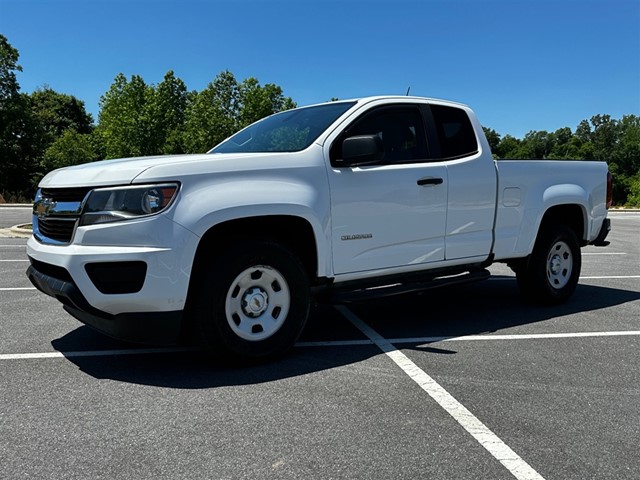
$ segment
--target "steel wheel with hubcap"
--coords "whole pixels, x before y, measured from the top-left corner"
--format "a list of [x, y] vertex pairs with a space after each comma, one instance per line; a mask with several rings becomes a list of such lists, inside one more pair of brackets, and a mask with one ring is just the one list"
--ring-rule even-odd
[[214, 260], [203, 277], [196, 302], [195, 321], [200, 338], [205, 348], [213, 353], [229, 353], [243, 357], [260, 358], [274, 356], [284, 353], [295, 343], [306, 323], [310, 302], [309, 283], [306, 272], [298, 258], [282, 246], [270, 241], [245, 241], [237, 244]]
[[226, 297], [225, 311], [228, 324], [234, 333], [239, 337], [248, 341], [259, 341], [270, 337], [282, 326], [288, 314], [291, 300], [288, 284], [282, 274], [270, 266], [262, 265], [256, 265], [245, 270], [237, 276], [231, 284]]
[[563, 241], [559, 241], [551, 247], [547, 260], [547, 278], [551, 288], [558, 289], [564, 288], [570, 281], [573, 270], [573, 255], [571, 249], [568, 244]]

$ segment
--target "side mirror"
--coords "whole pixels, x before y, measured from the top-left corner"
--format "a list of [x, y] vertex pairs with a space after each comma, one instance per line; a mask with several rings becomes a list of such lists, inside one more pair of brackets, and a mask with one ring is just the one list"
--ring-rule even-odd
[[375, 164], [381, 161], [384, 157], [384, 149], [382, 141], [378, 135], [361, 135], [346, 138], [342, 144], [342, 164], [346, 166], [354, 166]]

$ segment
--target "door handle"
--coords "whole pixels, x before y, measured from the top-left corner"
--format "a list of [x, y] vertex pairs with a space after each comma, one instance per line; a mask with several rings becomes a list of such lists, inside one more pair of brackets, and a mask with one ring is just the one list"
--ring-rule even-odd
[[418, 180], [417, 183], [419, 186], [430, 185], [439, 185], [443, 183], [443, 178], [426, 177]]

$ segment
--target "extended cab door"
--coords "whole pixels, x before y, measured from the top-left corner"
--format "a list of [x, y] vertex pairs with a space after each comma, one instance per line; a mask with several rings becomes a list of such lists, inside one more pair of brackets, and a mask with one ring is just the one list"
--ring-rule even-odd
[[[444, 164], [430, 161], [423, 115], [424, 105], [407, 103], [378, 106], [367, 111], [346, 127], [332, 143], [330, 148], [331, 166], [328, 173], [331, 193], [331, 228], [334, 274], [340, 274], [396, 267], [402, 267], [444, 260], [447, 205], [447, 169]], [[381, 147], [380, 158], [354, 166], [343, 160], [343, 143], [345, 139], [360, 136], [379, 141]]]
[[493, 245], [497, 187], [497, 174], [494, 161], [484, 136], [479, 134], [481, 127], [472, 111], [465, 107], [432, 103], [426, 113], [426, 123], [433, 158], [446, 165], [448, 176], [448, 200], [445, 245], [445, 260], [467, 259], [474, 263], [480, 256], [485, 258], [490, 254]]

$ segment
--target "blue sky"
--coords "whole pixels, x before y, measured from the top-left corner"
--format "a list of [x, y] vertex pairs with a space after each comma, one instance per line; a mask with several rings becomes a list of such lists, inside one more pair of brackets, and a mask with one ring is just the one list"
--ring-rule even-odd
[[412, 95], [450, 99], [471, 105], [484, 125], [520, 138], [530, 130], [552, 130], [569, 125], [574, 130], [579, 121], [600, 113], [619, 118], [626, 114], [640, 114], [640, 0], [431, 0], [415, 1], [395, 0], [200, 1], [124, 0], [0, 0], [0, 30], [19, 51], [24, 72], [17, 76], [23, 91], [30, 92], [44, 85], [80, 98], [97, 120], [100, 96], [105, 93], [118, 73], [141, 75], [147, 83], [158, 84], [170, 68], [193, 90], [202, 90], [219, 72], [228, 69], [240, 80], [253, 76], [263, 83], [276, 83], [301, 106], [337, 97], [342, 99], [381, 94], [405, 94], [410, 85]]

